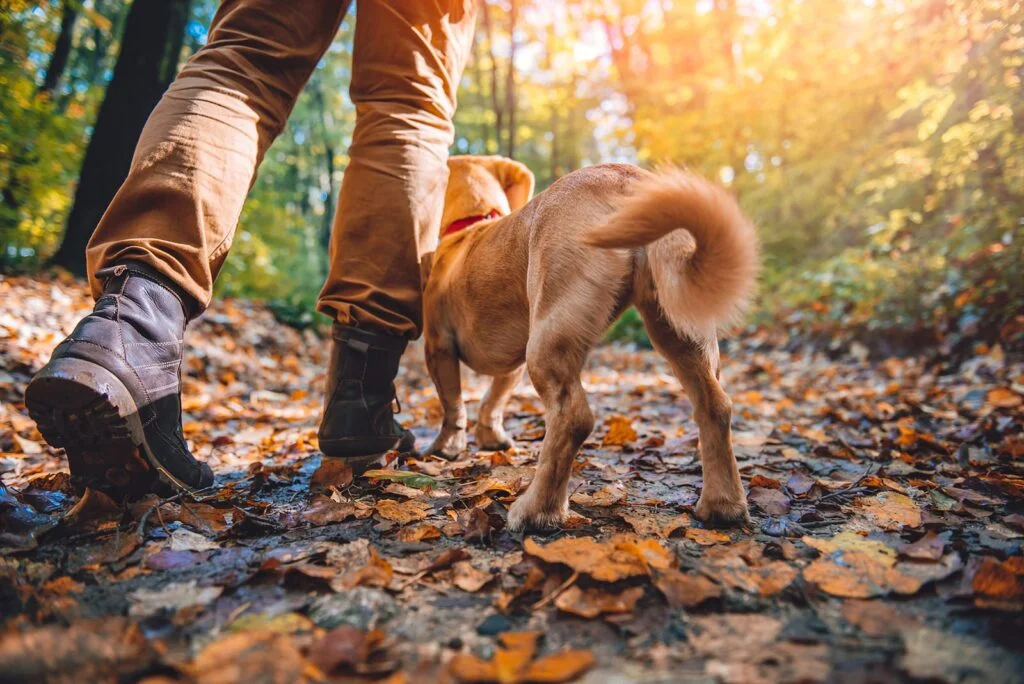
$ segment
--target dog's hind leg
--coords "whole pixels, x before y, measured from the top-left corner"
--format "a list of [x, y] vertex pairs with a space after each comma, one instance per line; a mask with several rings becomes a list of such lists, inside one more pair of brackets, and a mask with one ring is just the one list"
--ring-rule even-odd
[[521, 366], [509, 374], [494, 376], [490, 386], [482, 399], [474, 432], [478, 448], [486, 450], [504, 450], [512, 446], [512, 441], [507, 435], [503, 426], [504, 412], [508, 401], [522, 377], [526, 366]]
[[695, 509], [697, 519], [716, 525], [733, 525], [749, 521], [746, 499], [731, 443], [731, 401], [719, 382], [719, 358], [717, 340], [713, 336], [708, 342], [701, 342], [681, 335], [665, 321], [656, 303], [643, 304], [639, 303], [651, 341], [655, 348], [668, 362], [693, 404], [695, 418], [698, 425], [704, 487]]
[[535, 475], [527, 491], [517, 499], [509, 510], [508, 523], [512, 530], [558, 527], [568, 515], [568, 485], [575, 456], [593, 428], [594, 418], [580, 380], [583, 363], [595, 339], [580, 339], [565, 331], [565, 316], [538, 322], [527, 349], [527, 365], [530, 377], [544, 404], [546, 429]]
[[425, 357], [428, 370], [436, 388], [444, 413], [443, 421], [440, 432], [430, 447], [428, 452], [449, 458], [453, 458], [466, 450], [467, 438], [466, 432], [467, 416], [462, 397], [460, 364], [454, 343], [444, 336], [432, 334], [428, 327], [425, 337]]

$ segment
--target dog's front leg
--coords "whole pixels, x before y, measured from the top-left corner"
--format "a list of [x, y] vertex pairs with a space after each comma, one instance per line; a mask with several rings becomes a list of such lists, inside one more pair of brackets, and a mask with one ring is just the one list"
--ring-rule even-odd
[[442, 406], [444, 416], [440, 432], [430, 447], [429, 452], [449, 458], [453, 458], [465, 451], [467, 442], [467, 416], [461, 393], [461, 382], [460, 365], [454, 343], [449, 336], [432, 335], [427, 333], [425, 343], [425, 354], [427, 367], [434, 383]]

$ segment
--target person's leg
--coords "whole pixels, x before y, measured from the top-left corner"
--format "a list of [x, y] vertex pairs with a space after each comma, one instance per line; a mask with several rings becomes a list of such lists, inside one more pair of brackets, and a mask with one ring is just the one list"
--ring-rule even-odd
[[178, 489], [198, 489], [213, 483], [212, 469], [194, 459], [181, 432], [180, 374], [185, 326], [209, 301], [213, 282], [226, 254], [244, 200], [264, 152], [282, 128], [299, 92], [335, 33], [349, 0], [224, 0], [213, 21], [208, 44], [191, 59], [151, 115], [138, 144], [130, 173], [96, 229], [86, 254], [97, 306], [55, 350], [48, 364], [28, 384], [25, 403], [49, 444], [65, 448], [75, 485], [103, 489], [118, 497], [144, 494], [163, 483]]
[[421, 263], [431, 255], [436, 245], [448, 172], [447, 155], [454, 138], [453, 118], [458, 84], [473, 42], [476, 0], [358, 0], [351, 91], [357, 115], [349, 163], [345, 171], [331, 243], [331, 268], [317, 308], [335, 319], [333, 346], [319, 446], [326, 455], [348, 458], [354, 469], [365, 468], [390, 449], [411, 450], [414, 438], [393, 420], [394, 381], [406, 340], [418, 336], [422, 326], [421, 297]]
[[422, 326], [420, 261], [435, 250], [448, 172], [447, 157], [454, 138], [455, 97], [462, 71], [471, 49], [475, 22], [476, 0], [362, 0], [357, 3], [351, 96], [356, 109], [356, 126], [341, 189], [331, 243], [331, 268], [317, 308], [342, 324], [354, 324], [409, 338], [417, 337]]
[[351, 0], [223, 0], [212, 21], [207, 44], [190, 59], [152, 113], [140, 137], [129, 174], [98, 225], [86, 250], [93, 294], [98, 297], [104, 286], [95, 274], [103, 268], [127, 261], [146, 264], [175, 284], [204, 308], [209, 302], [214, 282], [230, 247], [242, 206], [265, 152], [283, 128], [297, 98], [315, 66], [332, 41]]

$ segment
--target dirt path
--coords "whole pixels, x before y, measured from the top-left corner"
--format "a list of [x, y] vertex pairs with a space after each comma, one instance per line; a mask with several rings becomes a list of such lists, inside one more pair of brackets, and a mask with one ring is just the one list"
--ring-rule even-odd
[[[281, 327], [264, 308], [243, 302], [220, 303], [191, 328], [187, 364], [186, 431], [197, 455], [215, 467], [218, 485], [196, 497], [142, 500], [124, 508], [95, 493], [80, 500], [68, 487], [61, 457], [44, 445], [20, 402], [25, 382], [90, 303], [77, 282], [0, 279], [0, 582], [0, 679], [7, 681], [274, 681], [369, 678], [403, 681], [883, 681], [1013, 682], [1024, 672], [1024, 440], [1021, 435], [1024, 365], [988, 348], [956, 367], [918, 359], [829, 358], [809, 351], [783, 350], [785, 335], [754, 333], [728, 345], [723, 377], [735, 404], [734, 443], [751, 501], [753, 524], [748, 530], [705, 530], [689, 516], [700, 489], [697, 437], [688, 405], [657, 355], [607, 346], [595, 353], [583, 378], [600, 422], [576, 467], [573, 527], [552, 535], [511, 535], [503, 528], [507, 506], [528, 482], [544, 428], [541, 404], [527, 384], [512, 399], [509, 429], [518, 446], [501, 454], [470, 451], [457, 462], [416, 459], [354, 481], [345, 469], [320, 464], [315, 439], [326, 346], [317, 336]], [[439, 421], [438, 403], [415, 348], [406, 361], [402, 421], [415, 426], [423, 447]], [[471, 418], [483, 388], [478, 378], [468, 377]]]

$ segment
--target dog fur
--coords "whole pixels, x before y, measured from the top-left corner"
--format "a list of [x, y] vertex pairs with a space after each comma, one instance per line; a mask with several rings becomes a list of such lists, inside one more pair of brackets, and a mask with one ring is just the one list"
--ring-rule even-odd
[[508, 512], [511, 529], [558, 527], [568, 514], [568, 486], [573, 460], [595, 424], [579, 377], [588, 354], [609, 326], [631, 303], [639, 310], [655, 349], [664, 356], [691, 400], [699, 430], [704, 488], [694, 511], [697, 518], [716, 525], [748, 521], [745, 496], [731, 445], [731, 401], [719, 383], [718, 328], [737, 318], [754, 289], [758, 265], [758, 245], [754, 229], [728, 192], [694, 174], [674, 169], [656, 174], [623, 164], [596, 165], [568, 174], [531, 201], [534, 177], [524, 165], [501, 157], [452, 156], [442, 226], [496, 210], [502, 217], [481, 221], [439, 240], [424, 293], [426, 360], [445, 412], [442, 427], [430, 450], [450, 458], [466, 450], [467, 414], [461, 397], [460, 362], [494, 379], [481, 403], [474, 434], [479, 448], [498, 450], [512, 445], [502, 425], [505, 405], [526, 369], [544, 404], [546, 431], [534, 479]]

